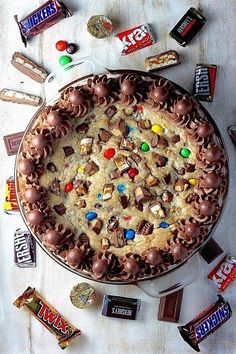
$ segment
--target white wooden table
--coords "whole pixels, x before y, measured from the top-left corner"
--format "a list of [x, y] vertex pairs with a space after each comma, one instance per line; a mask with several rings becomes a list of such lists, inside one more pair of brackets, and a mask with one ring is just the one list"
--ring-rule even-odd
[[[1, 87], [13, 88], [36, 94], [42, 93], [42, 86], [29, 79], [13, 68], [10, 63], [11, 54], [17, 50], [33, 58], [50, 71], [57, 69], [59, 53], [54, 48], [56, 40], [62, 39], [80, 44], [80, 51], [73, 57], [78, 58], [89, 55], [99, 58], [108, 68], [127, 68], [142, 69], [145, 57], [167, 49], [177, 49], [181, 56], [183, 65], [160, 72], [169, 78], [191, 91], [195, 65], [199, 62], [213, 63], [218, 65], [217, 80], [214, 103], [204, 104], [216, 121], [224, 136], [230, 158], [230, 175], [231, 181], [227, 206], [214, 236], [225, 250], [229, 250], [236, 254], [235, 182], [236, 176], [236, 155], [226, 130], [227, 126], [236, 122], [235, 101], [236, 43], [235, 39], [236, 25], [235, 17], [236, 7], [236, 0], [203, 0], [199, 1], [189, 0], [155, 0], [137, 1], [117, 0], [90, 1], [84, 0], [65, 0], [74, 12], [73, 17], [64, 20], [30, 41], [26, 50], [21, 42], [16, 24], [13, 19], [13, 15], [18, 14], [20, 18], [45, 1], [33, 1], [28, 0], [16, 1], [1, 0], [0, 23], [0, 37]], [[34, 286], [67, 318], [82, 331], [82, 335], [67, 349], [67, 353], [93, 353], [100, 354], [111, 353], [115, 354], [130, 353], [138, 354], [150, 353], [155, 354], [190, 353], [194, 352], [180, 337], [176, 325], [157, 321], [157, 310], [158, 300], [149, 297], [135, 286], [114, 286], [92, 283], [98, 293], [96, 306], [83, 310], [78, 310], [70, 303], [69, 294], [72, 287], [83, 279], [61, 267], [37, 247], [37, 267], [33, 269], [18, 269], [13, 262], [13, 235], [16, 228], [24, 226], [20, 217], [5, 215], [1, 209], [0, 276], [0, 354], [56, 354], [61, 352], [54, 337], [37, 321], [24, 310], [13, 307], [12, 302], [29, 285]], [[158, 38], [155, 45], [124, 57], [120, 56], [113, 36], [106, 40], [95, 40], [85, 31], [88, 18], [95, 14], [108, 14], [114, 21], [117, 31], [147, 22], [152, 24]], [[13, 174], [15, 158], [7, 156], [1, 136], [23, 130], [36, 110], [32, 107], [0, 102], [1, 146], [0, 178], [1, 184], [1, 200], [3, 200], [5, 180]], [[185, 289], [180, 323], [185, 323], [216, 299], [216, 293], [208, 284], [205, 277], [214, 264], [209, 266], [203, 263], [201, 275], [197, 281]], [[187, 48], [182, 48], [168, 37], [168, 33], [189, 7], [198, 5], [208, 21], [202, 31]], [[236, 331], [235, 326], [236, 314], [236, 284], [225, 296], [229, 299], [234, 311], [233, 318], [221, 327], [215, 334], [201, 343], [202, 353], [229, 354], [236, 353]], [[111, 294], [142, 298], [142, 308], [141, 319], [134, 322], [101, 317], [101, 299], [104, 294]]]

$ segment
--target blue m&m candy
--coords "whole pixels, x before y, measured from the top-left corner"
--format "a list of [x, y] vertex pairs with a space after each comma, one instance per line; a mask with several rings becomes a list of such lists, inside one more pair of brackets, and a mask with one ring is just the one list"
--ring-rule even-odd
[[85, 218], [88, 220], [92, 220], [96, 218], [97, 217], [97, 213], [93, 212], [88, 212], [85, 214]]
[[117, 190], [122, 193], [123, 192], [125, 191], [125, 184], [121, 183], [123, 184], [118, 184], [117, 186]]
[[162, 222], [159, 224], [160, 228], [168, 228], [170, 225], [166, 222]]
[[102, 200], [103, 196], [102, 193], [98, 193], [97, 198], [100, 200]]
[[135, 235], [135, 231], [132, 229], [127, 229], [129, 230], [125, 230], [125, 238], [128, 240], [134, 239]]

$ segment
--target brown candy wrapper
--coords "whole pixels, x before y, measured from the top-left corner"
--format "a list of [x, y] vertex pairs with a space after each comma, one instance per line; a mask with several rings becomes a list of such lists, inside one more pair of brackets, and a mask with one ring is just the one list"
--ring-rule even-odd
[[22, 295], [15, 300], [14, 305], [19, 308], [23, 306], [30, 312], [57, 338], [59, 346], [64, 349], [68, 346], [75, 337], [81, 334], [80, 330], [76, 328], [70, 323], [42, 297], [36, 292], [34, 288], [28, 287]]

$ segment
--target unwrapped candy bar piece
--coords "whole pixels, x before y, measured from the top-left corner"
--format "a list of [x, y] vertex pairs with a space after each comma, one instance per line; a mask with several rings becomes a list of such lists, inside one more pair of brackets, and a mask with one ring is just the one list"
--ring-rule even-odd
[[145, 69], [149, 72], [168, 68], [172, 66], [176, 66], [180, 64], [181, 64], [181, 62], [178, 53], [174, 50], [171, 50], [152, 56], [146, 58], [145, 61]]
[[4, 101], [12, 102], [13, 103], [24, 104], [34, 106], [38, 106], [40, 103], [41, 98], [38, 96], [18, 91], [5, 88], [0, 91], [0, 99]]
[[20, 53], [19, 52], [15, 52], [12, 57], [11, 64], [18, 70], [32, 79], [40, 83], [43, 83], [48, 75], [48, 73], [42, 68], [37, 65], [32, 61]]

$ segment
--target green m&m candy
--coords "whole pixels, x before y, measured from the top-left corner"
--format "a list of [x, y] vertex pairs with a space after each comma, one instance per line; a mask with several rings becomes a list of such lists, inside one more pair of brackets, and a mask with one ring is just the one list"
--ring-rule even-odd
[[181, 148], [180, 151], [180, 155], [185, 158], [188, 158], [190, 156], [191, 152], [189, 149], [185, 148]]
[[71, 57], [67, 56], [68, 55], [64, 55], [60, 57], [59, 60], [60, 65], [63, 66], [71, 62], [72, 61]]
[[150, 148], [148, 144], [149, 143], [143, 142], [140, 147], [141, 151], [146, 152], [150, 150]]

